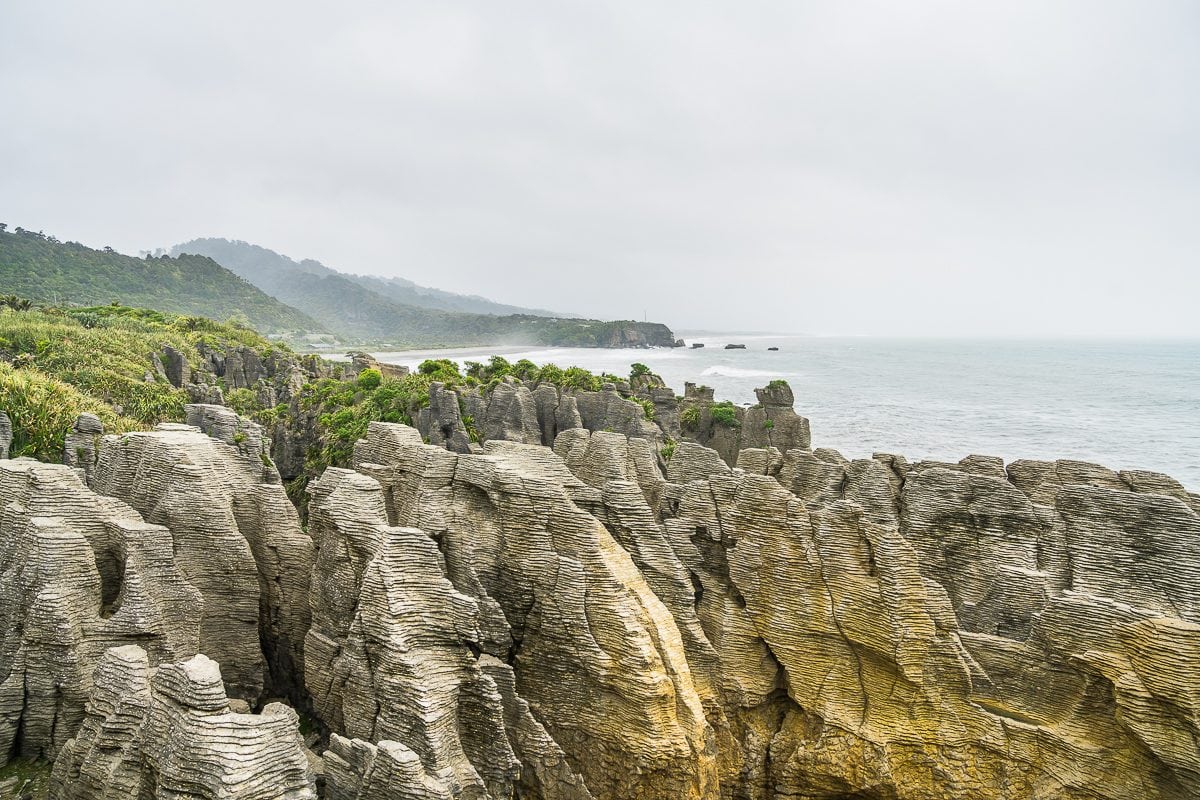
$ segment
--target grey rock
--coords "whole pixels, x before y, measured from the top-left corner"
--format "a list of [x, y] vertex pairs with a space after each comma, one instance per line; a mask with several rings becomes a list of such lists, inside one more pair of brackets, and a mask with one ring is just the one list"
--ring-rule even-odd
[[8, 459], [13, 439], [13, 429], [11, 420], [7, 413], [0, 411], [0, 459]]
[[153, 669], [145, 653], [135, 645], [108, 650], [96, 671], [95, 686], [79, 734], [65, 745], [50, 777], [54, 800], [98, 800], [102, 798], [134, 797], [167, 800], [185, 797], [201, 800], [267, 798], [316, 800], [316, 789], [294, 710], [280, 703], [268, 704], [259, 715], [231, 712], [217, 663], [203, 655]]

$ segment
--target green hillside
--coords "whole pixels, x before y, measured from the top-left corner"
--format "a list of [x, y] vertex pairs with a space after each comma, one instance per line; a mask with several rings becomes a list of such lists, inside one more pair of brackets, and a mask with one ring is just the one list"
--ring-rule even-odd
[[135, 258], [108, 249], [96, 250], [74, 242], [61, 242], [53, 237], [23, 230], [7, 231], [0, 224], [0, 294], [15, 294], [38, 302], [62, 306], [90, 306], [117, 303], [129, 306], [145, 306], [176, 314], [197, 315], [217, 319], [243, 319], [262, 332], [317, 332], [325, 329], [308, 315], [275, 299], [207, 257], [194, 255]]
[[312, 274], [321, 277], [335, 277], [352, 282], [395, 304], [425, 309], [503, 316], [512, 315], [527, 315], [547, 317], [574, 316], [557, 314], [543, 309], [535, 309], [500, 303], [479, 296], [458, 294], [420, 285], [402, 278], [383, 278], [339, 272], [313, 259], [297, 261], [268, 249], [242, 241], [232, 241], [221, 238], [200, 238], [178, 245], [170, 249], [171, 254], [191, 253], [207, 256], [274, 296], [279, 296], [273, 289], [281, 288], [278, 284], [298, 273]]
[[48, 308], [19, 311], [0, 306], [0, 408], [14, 421], [13, 455], [29, 455], [45, 460], [59, 460], [65, 436], [80, 412], [97, 413], [109, 431], [131, 430], [183, 419], [186, 392], [174, 386], [154, 367], [167, 346], [184, 355], [194, 369], [202, 365], [200, 346], [219, 352], [233, 346], [248, 347], [263, 356], [281, 348], [249, 329], [194, 316], [181, 317], [150, 310], [109, 305], [91, 308]]
[[351, 341], [379, 343], [395, 346], [432, 346], [510, 344], [549, 345], [589, 347], [673, 346], [675, 337], [664, 324], [628, 321], [605, 321], [520, 314], [501, 315], [456, 311], [400, 303], [392, 299], [405, 289], [402, 283], [391, 283], [340, 273], [312, 260], [295, 261], [270, 250], [244, 242], [219, 239], [200, 239], [171, 248], [173, 253], [202, 252], [271, 295], [303, 311], [330, 330]]

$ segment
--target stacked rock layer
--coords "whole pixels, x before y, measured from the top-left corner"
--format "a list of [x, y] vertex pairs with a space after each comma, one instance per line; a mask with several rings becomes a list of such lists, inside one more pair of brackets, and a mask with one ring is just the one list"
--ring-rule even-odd
[[[353, 469], [331, 468], [309, 486], [306, 532], [262, 453], [271, 446], [234, 414], [209, 406], [188, 410], [196, 425], [96, 439], [86, 469], [0, 460], [0, 755], [55, 758], [55, 797], [426, 798], [936, 800], [943, 798], [1186, 798], [1200, 796], [1200, 501], [1167, 476], [1071, 462], [1013, 462], [973, 455], [958, 463], [910, 462], [889, 453], [855, 461], [808, 445], [808, 423], [791, 410], [791, 390], [773, 384], [728, 434], [708, 425], [708, 443], [679, 441], [668, 460], [632, 402], [610, 389], [580, 397], [505, 383], [485, 401], [435, 387], [422, 429], [375, 422], [355, 448]], [[307, 753], [297, 713], [271, 699], [283, 696], [312, 722]], [[644, 385], [667, 419], [676, 402]], [[460, 411], [464, 407], [483, 435], [470, 442]], [[712, 402], [693, 388], [684, 406]]]

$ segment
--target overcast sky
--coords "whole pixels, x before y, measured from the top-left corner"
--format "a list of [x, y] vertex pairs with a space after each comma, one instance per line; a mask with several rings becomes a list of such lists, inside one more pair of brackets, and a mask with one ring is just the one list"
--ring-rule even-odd
[[450, 290], [608, 318], [649, 316], [678, 328], [747, 329], [839, 334], [968, 335], [1200, 335], [1200, 2], [1073, 2], [502, 2], [455, 3], [155, 2], [26, 0], [0, 9], [0, 221], [132, 254], [204, 235], [238, 238], [347, 271], [399, 276]]

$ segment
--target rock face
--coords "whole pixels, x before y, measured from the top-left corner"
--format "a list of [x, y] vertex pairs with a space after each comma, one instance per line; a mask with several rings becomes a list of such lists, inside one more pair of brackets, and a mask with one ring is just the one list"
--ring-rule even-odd
[[[104, 439], [92, 484], [97, 492], [124, 500], [149, 521], [170, 529], [179, 572], [201, 592], [200, 651], [220, 662], [231, 695], [254, 702], [265, 692], [304, 698], [298, 682], [303, 672], [303, 640], [309, 625], [308, 585], [313, 555], [311, 539], [301, 531], [298, 516], [277, 478], [261, 459], [187, 425], [162, 424], [154, 431]], [[189, 407], [189, 416], [220, 417], [203, 407]]]
[[[1002, 797], [1048, 800], [1175, 800], [1200, 795], [1200, 499], [1166, 476], [1073, 462], [1013, 462], [975, 454], [956, 462], [910, 462], [892, 453], [854, 460], [812, 444], [786, 383], [766, 386], [751, 409], [730, 409], [696, 386], [679, 402], [648, 375], [592, 393], [507, 381], [486, 396], [437, 387], [418, 428], [372, 422], [348, 469], [331, 468], [309, 485], [308, 535], [263, 456], [267, 439], [224, 408], [188, 407], [196, 427], [172, 425], [119, 437], [92, 435], [91, 469], [0, 460], [0, 754], [54, 758], [57, 797], [312, 797], [319, 765], [327, 798], [641, 800], [969, 800]], [[313, 717], [322, 758], [306, 758], [291, 709], [268, 703], [259, 716], [235, 712], [281, 694]], [[671, 411], [698, 436], [663, 448]]]
[[161, 800], [179, 798], [247, 800], [254, 798], [285, 798], [289, 800], [316, 800], [315, 782], [299, 734], [297, 712], [280, 703], [269, 703], [259, 715], [231, 711], [217, 663], [202, 655], [152, 668], [145, 652], [133, 645], [108, 650], [95, 671], [95, 684], [79, 734], [65, 744], [51, 774], [53, 800], [97, 800], [122, 797]]
[[154, 663], [194, 655], [199, 643], [200, 595], [175, 565], [170, 531], [144, 522], [133, 509], [114, 499], [92, 494], [69, 467], [19, 459], [0, 463], [0, 764], [14, 756], [52, 758], [81, 723], [94, 668], [106, 648], [138, 642]]
[[[492, 797], [500, 797], [518, 778], [550, 796], [680, 798], [713, 796], [717, 783], [713, 745], [676, 625], [630, 558], [600, 521], [585, 509], [603, 503], [603, 494], [573, 475], [550, 449], [507, 442], [488, 442], [482, 455], [459, 455], [424, 443], [402, 426], [374, 423], [354, 454], [360, 470], [377, 481], [369, 506], [386, 509], [385, 525], [407, 526], [386, 535], [404, 547], [388, 546], [380, 534], [355, 537], [380, 549], [365, 569], [356, 620], [348, 631], [351, 643], [368, 618], [393, 627], [387, 638], [397, 640], [404, 627], [422, 622], [411, 613], [394, 616], [370, 611], [368, 603], [390, 581], [393, 605], [402, 594], [390, 558], [416, 558], [423, 549], [431, 562], [440, 551], [448, 582], [418, 605], [439, 608], [433, 597], [449, 604], [425, 624], [424, 642], [444, 642], [443, 667], [420, 670], [458, 687], [459, 742]], [[407, 715], [401, 703], [383, 703], [377, 689], [364, 699], [368, 708], [376, 708], [375, 735], [397, 741], [419, 755], [427, 773], [435, 773], [441, 751], [454, 764], [455, 750], [420, 744], [427, 738], [411, 725], [388, 721], [385, 706]], [[323, 487], [315, 492], [310, 505], [356, 507], [335, 489], [322, 499]], [[504, 743], [528, 770], [506, 769]], [[474, 742], [490, 742], [490, 755], [473, 759]], [[333, 480], [352, 481], [360, 492], [369, 490], [358, 478], [334, 474]], [[319, 537], [322, 560], [328, 541]], [[396, 659], [378, 659], [375, 663], [395, 665]]]
[[794, 449], [808, 449], [811, 444], [809, 421], [793, 410], [794, 397], [791, 389], [785, 381], [773, 381], [769, 386], [755, 390], [759, 403], [747, 409], [714, 402], [713, 389], [688, 383], [683, 400], [679, 405], [680, 436], [711, 448], [730, 466], [736, 465], [742, 450], [749, 448], [774, 448], [782, 453]]

